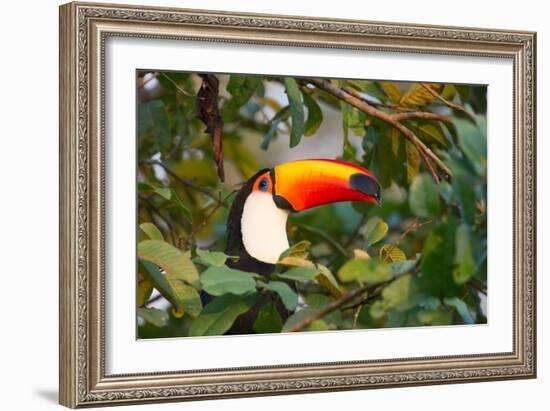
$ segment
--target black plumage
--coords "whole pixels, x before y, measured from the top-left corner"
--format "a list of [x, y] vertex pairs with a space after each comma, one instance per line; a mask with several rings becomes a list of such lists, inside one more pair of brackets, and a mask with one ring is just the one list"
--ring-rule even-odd
[[[275, 265], [260, 261], [250, 255], [247, 251], [243, 243], [241, 222], [245, 201], [252, 191], [255, 182], [259, 176], [265, 173], [269, 169], [263, 169], [250, 178], [241, 188], [234, 199], [227, 221], [227, 237], [226, 254], [239, 257], [238, 261], [228, 260], [226, 264], [232, 268], [244, 271], [257, 273], [267, 278], [269, 278], [275, 269]], [[284, 306], [279, 296], [271, 291], [263, 290], [259, 300], [252, 309], [238, 317], [231, 328], [226, 334], [248, 334], [253, 333], [253, 324], [261, 308], [270, 303], [273, 302], [284, 322], [291, 314]]]
[[233, 268], [249, 272], [254, 272], [268, 277], [275, 269], [275, 265], [262, 262], [251, 256], [244, 247], [242, 236], [241, 220], [245, 203], [252, 190], [254, 183], [258, 177], [268, 171], [266, 168], [258, 172], [245, 183], [237, 194], [231, 207], [227, 222], [227, 236], [226, 255], [239, 256], [239, 261], [228, 261], [227, 265]]

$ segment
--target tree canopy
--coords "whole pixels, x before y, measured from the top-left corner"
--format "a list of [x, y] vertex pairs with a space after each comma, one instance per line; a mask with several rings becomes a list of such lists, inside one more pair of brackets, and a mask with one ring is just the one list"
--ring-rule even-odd
[[[252, 308], [262, 293], [275, 293], [292, 315], [284, 321], [272, 303], [262, 307], [254, 323], [254, 332], [261, 333], [486, 323], [487, 197], [486, 86], [449, 84], [403, 83], [384, 81], [143, 71], [138, 74], [137, 130], [138, 152], [138, 267], [137, 280], [138, 334], [140, 338], [224, 334], [238, 317]], [[254, 173], [310, 141], [320, 140], [330, 121], [338, 123], [338, 133], [329, 137], [337, 149], [335, 157], [358, 164], [374, 173], [383, 188], [381, 206], [358, 202], [331, 204], [290, 216], [288, 227], [291, 248], [281, 255], [275, 273], [269, 278], [227, 267], [226, 262], [236, 257], [224, 254], [226, 241], [225, 222], [236, 190]], [[206, 304], [201, 301], [201, 293], [212, 296]], [[281, 154], [280, 142], [288, 143]], [[276, 142], [280, 153], [274, 156]]]

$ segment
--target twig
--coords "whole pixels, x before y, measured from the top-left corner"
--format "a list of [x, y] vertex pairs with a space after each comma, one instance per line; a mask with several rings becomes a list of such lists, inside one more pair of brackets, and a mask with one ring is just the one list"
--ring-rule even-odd
[[395, 245], [399, 245], [402, 240], [411, 232], [423, 226], [431, 223], [433, 221], [430, 219], [425, 221], [421, 223], [418, 222], [418, 219], [415, 218], [415, 219], [405, 230], [401, 235], [399, 239], [395, 242]]
[[417, 218], [415, 218], [413, 222], [409, 225], [397, 240], [389, 246], [387, 251], [386, 252], [386, 256], [389, 256], [395, 247], [399, 246], [400, 242], [411, 232], [425, 225], [429, 224], [433, 221], [431, 220], [427, 220], [421, 223], [419, 223]]
[[472, 278], [466, 283], [476, 290], [481, 293], [485, 295], [487, 295], [487, 290], [486, 285], [485, 285], [480, 281], [474, 278]]
[[402, 106], [398, 104], [394, 103], [388, 104], [380, 102], [376, 102], [366, 99], [357, 91], [351, 88], [347, 87], [343, 87], [343, 90], [370, 105], [376, 107], [381, 107], [390, 109], [395, 111], [404, 112], [410, 112], [415, 111], [415, 108]]
[[193, 229], [191, 231], [188, 235], [185, 240], [185, 244], [188, 245], [196, 234], [202, 229], [204, 228], [210, 219], [222, 206], [231, 196], [238, 192], [238, 190], [234, 190], [229, 193], [226, 197], [217, 204], [213, 208], [197, 226]]
[[145, 302], [145, 303], [140, 306], [140, 308], [143, 308], [151, 304], [152, 303], [157, 301], [165, 297], [161, 294], [158, 294], [158, 295]]
[[289, 332], [295, 332], [300, 331], [310, 325], [315, 321], [322, 318], [327, 315], [338, 309], [345, 304], [351, 301], [362, 294], [369, 290], [369, 286], [364, 286], [354, 290], [344, 295], [339, 299], [333, 302], [317, 312], [311, 316], [296, 324], [292, 327], [287, 330]]
[[433, 120], [445, 122], [451, 122], [448, 116], [441, 115], [436, 113], [417, 111], [410, 111], [412, 112], [407, 112], [397, 113], [390, 116], [397, 121], [401, 121], [415, 118], [429, 120]]
[[391, 115], [396, 121], [400, 121], [415, 118], [430, 120], [434, 120], [446, 122], [450, 122], [449, 117], [435, 113], [419, 111], [413, 108], [404, 107], [397, 104], [387, 104], [375, 102], [370, 101], [366, 99], [358, 92], [350, 88], [344, 87], [343, 90], [348, 93], [368, 104], [375, 107], [383, 107], [389, 109], [400, 112]]
[[155, 213], [164, 223], [168, 228], [168, 231], [172, 240], [173, 244], [176, 245], [176, 238], [173, 227], [169, 221], [162, 215], [160, 211], [154, 204], [151, 200], [146, 197], [142, 196], [138, 196], [139, 200], [144, 202], [151, 215], [151, 211]]
[[189, 93], [183, 89], [171, 78], [165, 73], [163, 72], [159, 73], [175, 86], [178, 91], [186, 96], [193, 97], [193, 98], [195, 97], [194, 95]]
[[186, 179], [178, 175], [162, 162], [157, 160], [151, 160], [146, 162], [151, 165], [158, 165], [162, 167], [165, 171], [177, 181], [181, 184], [197, 191], [214, 200], [218, 204], [228, 209], [228, 204], [221, 200], [220, 200], [219, 196], [207, 189], [195, 183], [191, 180]]
[[436, 171], [432, 161], [444, 171], [448, 176], [452, 176], [450, 169], [421, 141], [418, 138], [413, 132], [398, 121], [393, 118], [392, 115], [380, 110], [347, 92], [324, 79], [307, 78], [305, 80], [328, 93], [366, 113], [383, 121], [389, 124], [399, 131], [408, 140], [415, 145], [436, 182], [440, 182], [440, 178]]
[[356, 329], [357, 327], [358, 318], [360, 314], [361, 310], [364, 307], [361, 305], [359, 305], [356, 310], [353, 317], [352, 326], [353, 329]]
[[443, 103], [445, 105], [451, 108], [462, 112], [475, 122], [477, 121], [475, 117], [462, 106], [458, 104], [452, 102], [446, 99], [434, 90], [433, 90], [425, 84], [421, 83], [421, 86], [425, 89], [437, 99]]

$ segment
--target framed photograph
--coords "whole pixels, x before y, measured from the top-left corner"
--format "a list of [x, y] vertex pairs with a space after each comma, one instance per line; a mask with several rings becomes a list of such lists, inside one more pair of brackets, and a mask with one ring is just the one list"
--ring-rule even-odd
[[359, 389], [536, 377], [535, 226], [535, 33], [143, 7], [71, 2], [60, 7], [60, 403], [72, 407]]

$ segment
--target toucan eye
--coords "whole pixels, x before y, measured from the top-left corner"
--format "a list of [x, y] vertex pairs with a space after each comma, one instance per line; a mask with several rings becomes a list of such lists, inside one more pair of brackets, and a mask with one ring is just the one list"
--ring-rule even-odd
[[269, 187], [269, 184], [267, 178], [266, 179], [265, 177], [261, 179], [258, 185], [259, 190], [262, 191], [267, 191]]

